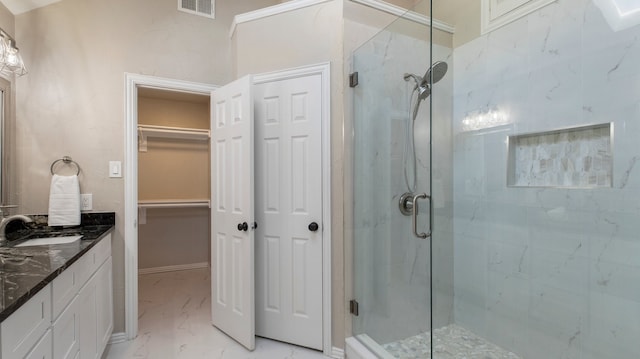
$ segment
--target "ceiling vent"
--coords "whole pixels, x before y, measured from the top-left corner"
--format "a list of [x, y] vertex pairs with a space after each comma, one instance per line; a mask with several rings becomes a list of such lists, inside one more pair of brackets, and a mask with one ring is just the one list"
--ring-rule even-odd
[[178, 10], [189, 13], [206, 17], [211, 18], [215, 18], [215, 0], [178, 0]]

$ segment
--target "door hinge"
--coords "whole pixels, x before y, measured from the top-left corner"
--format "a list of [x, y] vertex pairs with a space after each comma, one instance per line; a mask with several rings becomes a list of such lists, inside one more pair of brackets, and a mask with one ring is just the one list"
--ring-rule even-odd
[[350, 300], [349, 304], [350, 312], [352, 315], [357, 316], [359, 315], [359, 303], [355, 300]]
[[359, 83], [358, 76], [358, 72], [354, 72], [349, 75], [349, 86], [352, 88], [357, 87]]

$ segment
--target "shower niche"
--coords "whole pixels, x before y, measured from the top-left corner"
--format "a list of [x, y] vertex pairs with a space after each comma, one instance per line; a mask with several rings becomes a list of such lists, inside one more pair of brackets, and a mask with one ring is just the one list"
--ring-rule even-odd
[[601, 124], [550, 131], [509, 136], [508, 142], [507, 186], [512, 187], [549, 187], [572, 188], [610, 188], [612, 184], [613, 159], [612, 146], [613, 123]]

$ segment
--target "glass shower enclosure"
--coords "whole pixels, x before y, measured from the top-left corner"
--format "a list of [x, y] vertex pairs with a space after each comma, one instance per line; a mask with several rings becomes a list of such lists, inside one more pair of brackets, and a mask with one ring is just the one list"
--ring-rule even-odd
[[[496, 2], [504, 4], [524, 4], [506, 21], [493, 25], [481, 16], [483, 0], [437, 0], [417, 2], [414, 8], [379, 31], [351, 54], [351, 70], [358, 73], [358, 85], [353, 88], [353, 291], [359, 314], [352, 316], [352, 335], [377, 358], [574, 358], [579, 359], [640, 358], [640, 192], [640, 15], [640, 3], [616, 0], [537, 0]], [[446, 72], [434, 70], [440, 61], [448, 65]]]
[[[400, 17], [352, 53], [352, 70], [358, 73], [358, 86], [353, 89], [354, 163], [354, 292], [360, 314], [353, 318], [353, 330], [359, 340], [380, 357], [395, 356], [410, 349], [418, 358], [427, 357], [431, 345], [431, 325], [444, 325], [450, 321], [452, 311], [453, 275], [450, 269], [442, 268], [442, 277], [432, 282], [431, 274], [438, 262], [432, 261], [432, 255], [439, 255], [443, 263], [452, 264], [452, 145], [451, 130], [453, 77], [446, 70], [451, 57], [451, 48], [437, 44], [431, 45], [429, 27], [424, 15], [417, 20]], [[415, 7], [426, 10], [429, 2], [425, 0]], [[443, 239], [436, 243], [432, 238]]]

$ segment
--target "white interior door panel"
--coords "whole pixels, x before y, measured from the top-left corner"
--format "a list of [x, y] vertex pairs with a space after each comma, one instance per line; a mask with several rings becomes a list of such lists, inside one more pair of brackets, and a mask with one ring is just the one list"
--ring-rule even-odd
[[321, 134], [322, 130], [322, 84], [320, 75], [307, 75], [300, 77], [258, 84], [254, 88], [256, 139], [256, 217], [259, 225], [256, 231], [256, 331], [257, 335], [321, 350], [323, 346], [322, 325], [323, 314], [322, 309], [322, 152]]
[[212, 323], [251, 351], [255, 348], [254, 250], [254, 232], [252, 226], [254, 222], [254, 167], [253, 104], [251, 92], [251, 76], [246, 76], [214, 91], [211, 98], [211, 108], [212, 150], [211, 159], [212, 227], [211, 244], [212, 296]]

